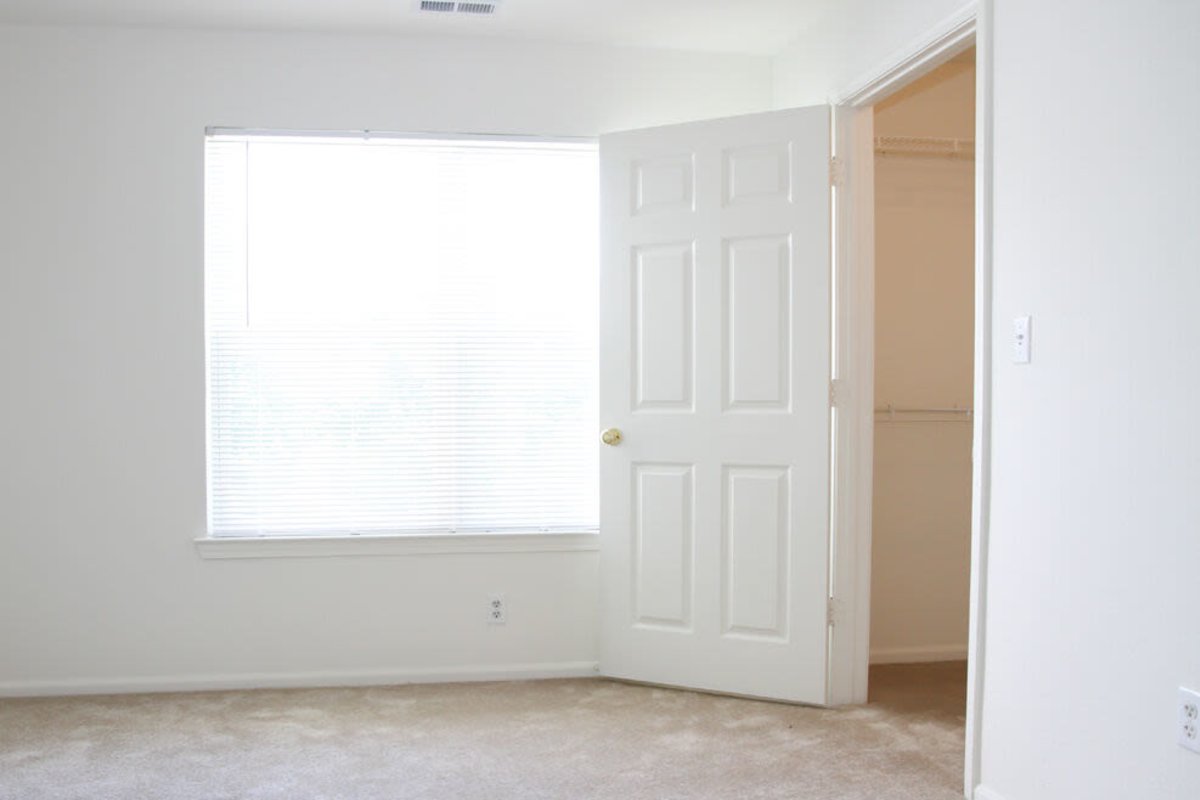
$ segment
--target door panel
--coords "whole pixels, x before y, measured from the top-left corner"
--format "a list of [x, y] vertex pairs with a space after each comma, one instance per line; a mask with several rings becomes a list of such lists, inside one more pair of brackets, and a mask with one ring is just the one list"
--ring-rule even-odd
[[694, 280], [692, 243], [686, 242], [634, 247], [635, 270], [633, 295], [634, 313], [634, 365], [636, 394], [634, 404], [635, 410], [664, 409], [691, 410], [693, 406], [694, 386], [692, 365], [694, 360], [693, 323], [694, 315]]
[[725, 304], [723, 358], [725, 366], [724, 407], [727, 412], [758, 410], [786, 412], [790, 406], [790, 384], [791, 314], [790, 291], [792, 266], [790, 236], [739, 239], [726, 242], [723, 255]]
[[634, 599], [635, 625], [684, 629], [690, 627], [692, 590], [691, 579], [695, 527], [692, 518], [693, 496], [693, 471], [691, 466], [639, 464], [633, 468], [635, 505], [634, 540]]
[[722, 561], [724, 568], [723, 592], [724, 600], [724, 620], [723, 633], [783, 640], [787, 637], [788, 596], [787, 569], [789, 547], [788, 522], [790, 505], [788, 471], [787, 467], [726, 467], [723, 497], [726, 519], [724, 523]]
[[622, 431], [622, 441], [601, 453], [602, 672], [613, 677], [809, 703], [826, 702], [829, 453], [830, 273], [829, 111], [818, 107], [620, 133], [602, 138], [601, 421]]

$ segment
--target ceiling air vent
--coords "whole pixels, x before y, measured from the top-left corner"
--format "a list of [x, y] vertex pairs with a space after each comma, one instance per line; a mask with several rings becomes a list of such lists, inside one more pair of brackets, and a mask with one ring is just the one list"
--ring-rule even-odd
[[453, 13], [475, 15], [490, 15], [496, 12], [501, 0], [474, 0], [470, 2], [460, 2], [456, 0], [419, 0], [418, 7], [421, 12], [442, 14]]

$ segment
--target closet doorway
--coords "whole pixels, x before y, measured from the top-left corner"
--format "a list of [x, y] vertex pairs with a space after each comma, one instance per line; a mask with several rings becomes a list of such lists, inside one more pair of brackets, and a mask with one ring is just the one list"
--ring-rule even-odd
[[874, 105], [874, 208], [875, 226], [874, 409], [870, 640], [871, 700], [886, 700], [890, 686], [921, 686], [913, 700], [955, 717], [965, 716], [972, 534], [972, 474], [975, 240], [975, 51], [973, 47]]

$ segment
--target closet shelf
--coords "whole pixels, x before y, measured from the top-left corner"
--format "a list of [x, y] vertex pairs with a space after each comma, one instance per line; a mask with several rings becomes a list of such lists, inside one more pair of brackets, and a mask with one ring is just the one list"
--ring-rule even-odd
[[937, 157], [955, 159], [973, 159], [975, 154], [975, 139], [882, 136], [875, 139], [875, 152], [880, 155], [891, 156]]

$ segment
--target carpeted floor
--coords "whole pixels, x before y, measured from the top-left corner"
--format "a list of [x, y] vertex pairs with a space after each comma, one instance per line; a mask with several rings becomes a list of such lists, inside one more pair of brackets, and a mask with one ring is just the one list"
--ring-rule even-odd
[[4, 800], [169, 800], [270, 799], [423, 800], [550, 798], [631, 800], [672, 798], [830, 800], [955, 800], [961, 797], [965, 668], [959, 664], [879, 667], [872, 670], [872, 703], [842, 710], [813, 709], [593, 680], [407, 686], [382, 688], [258, 691], [0, 700], [0, 797]]

